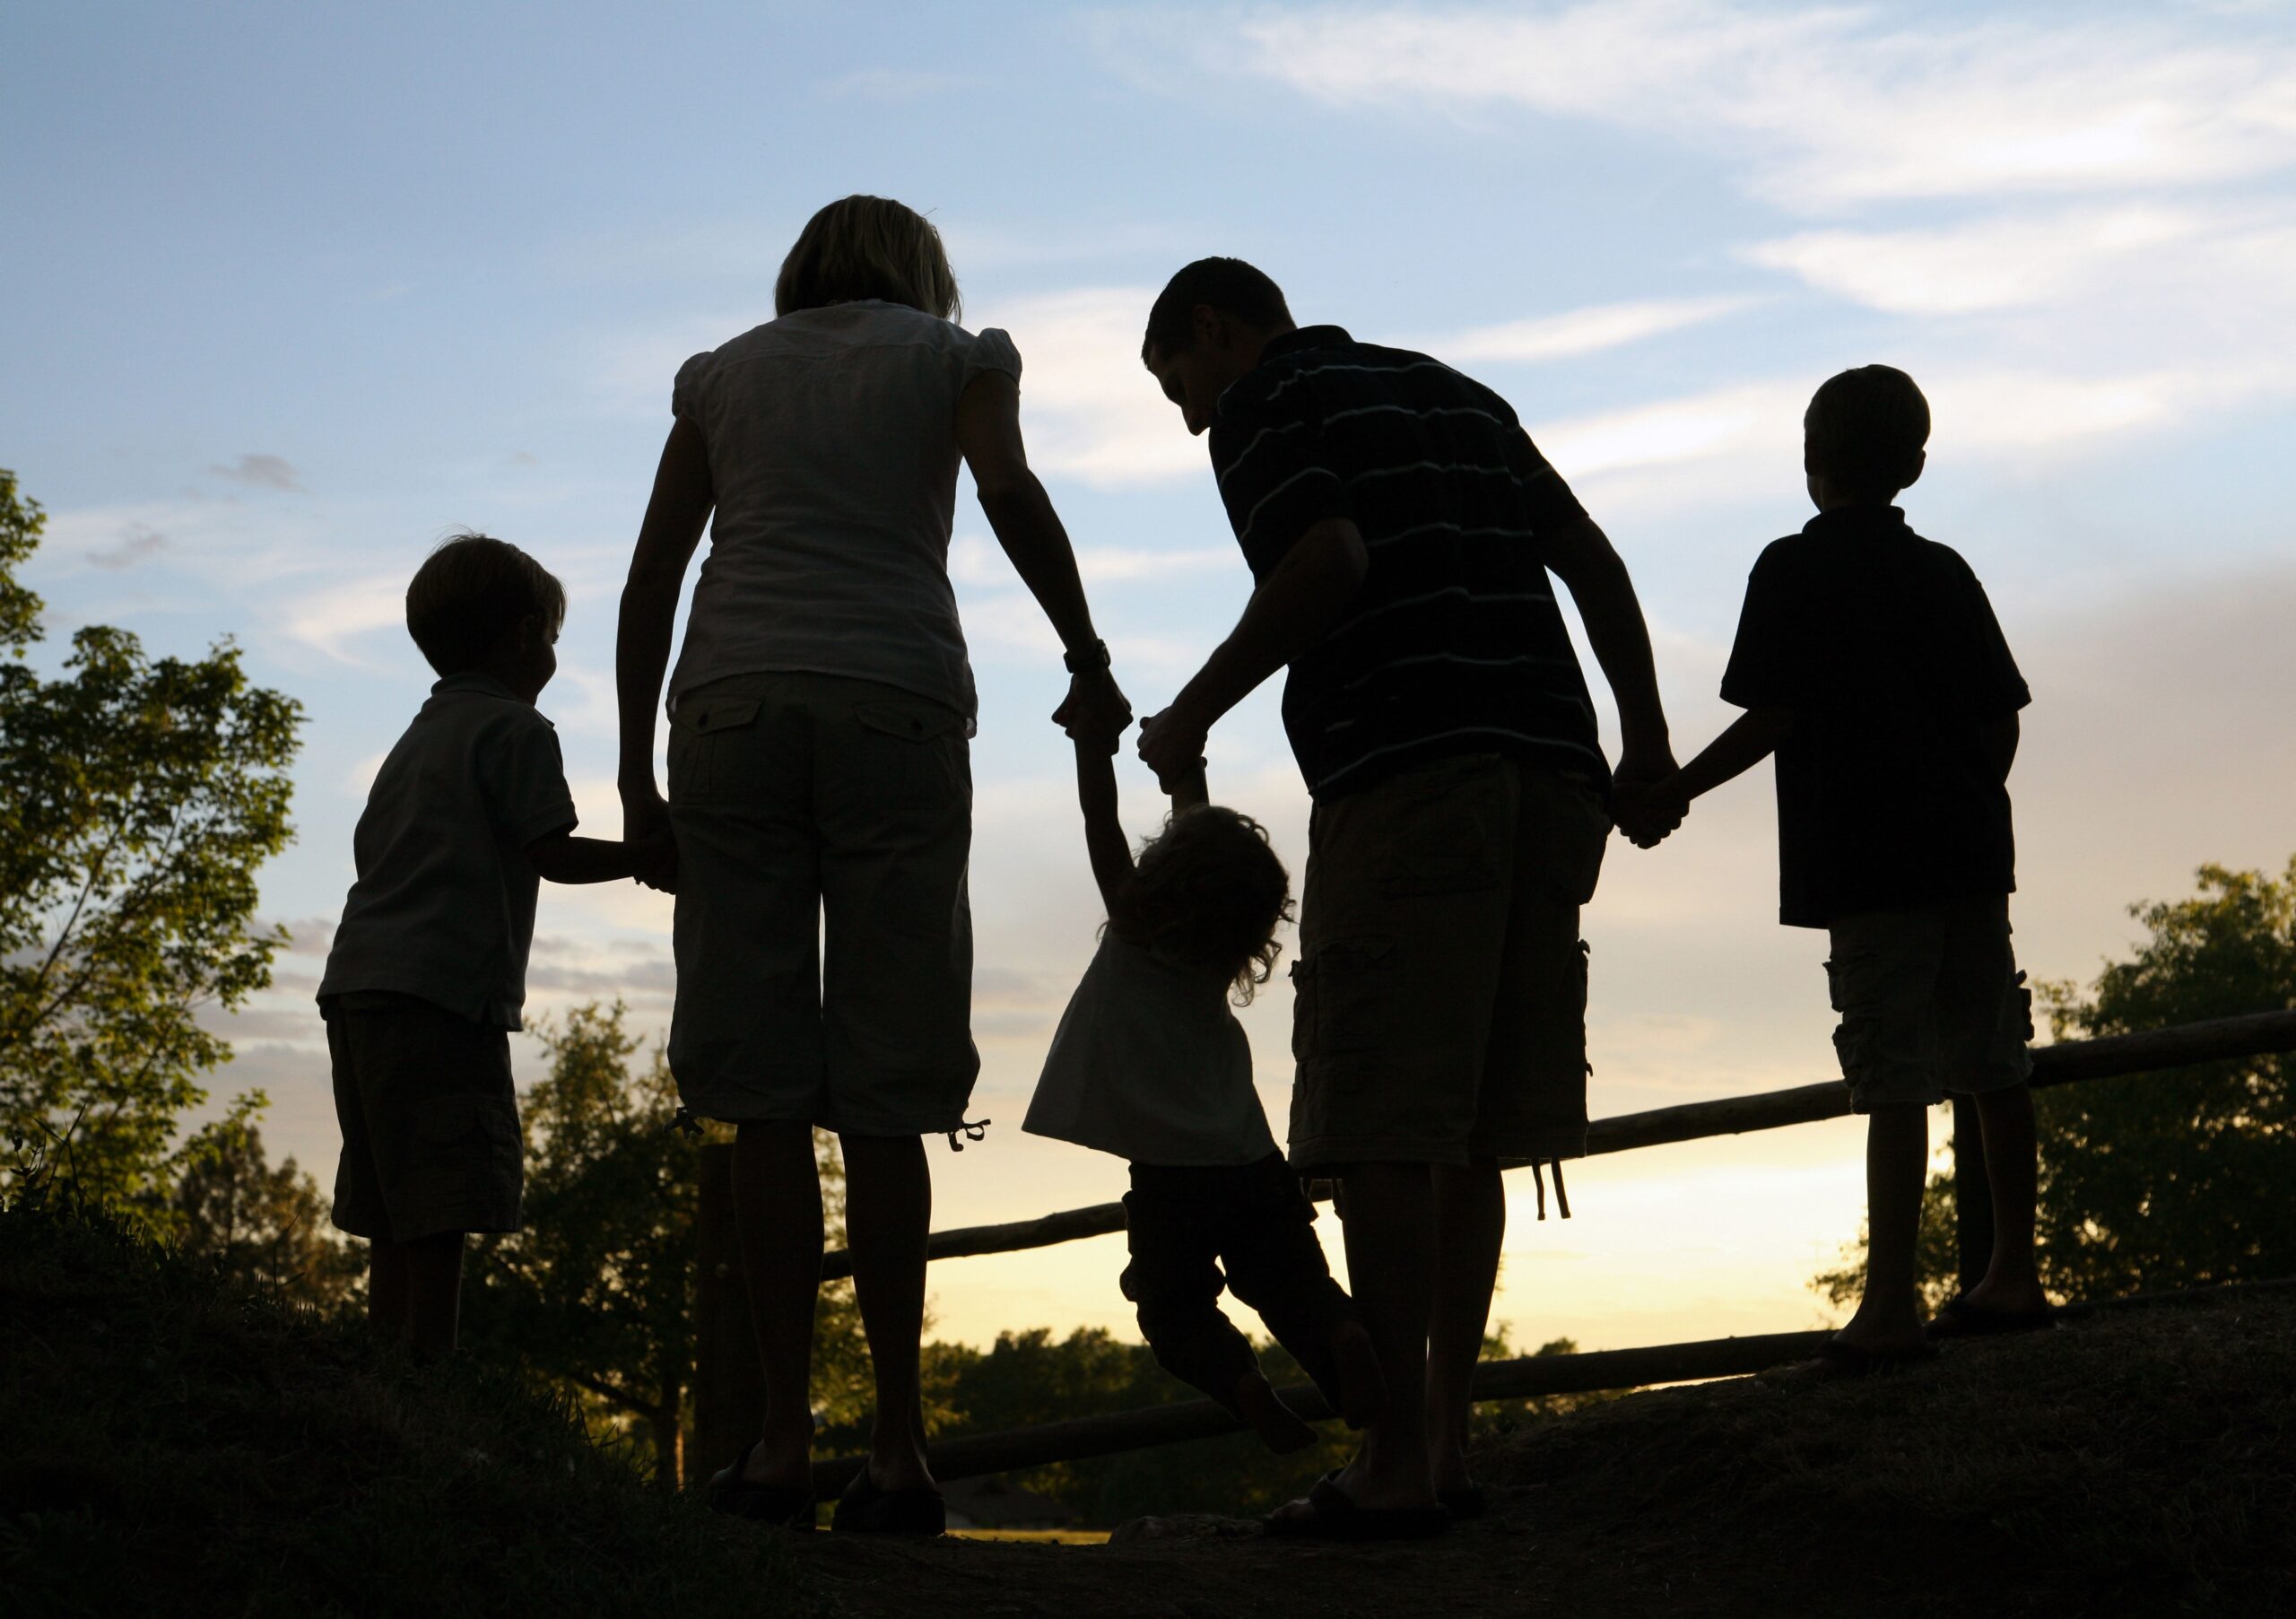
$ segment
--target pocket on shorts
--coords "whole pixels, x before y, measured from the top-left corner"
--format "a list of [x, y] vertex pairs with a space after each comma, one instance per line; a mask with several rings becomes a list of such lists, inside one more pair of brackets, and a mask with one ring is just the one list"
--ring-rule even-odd
[[863, 759], [870, 778], [870, 794], [905, 824], [929, 826], [939, 823], [953, 806], [970, 813], [970, 788], [965, 717], [938, 703], [920, 699], [913, 701], [884, 700], [857, 703], [851, 711], [857, 725], [866, 733]]
[[683, 702], [673, 718], [668, 752], [669, 795], [672, 799], [703, 799], [721, 790], [726, 750], [740, 744], [730, 735], [752, 728], [762, 706], [757, 699], [712, 701], [704, 693]]
[[1550, 845], [1552, 852], [1549, 874], [1557, 901], [1574, 907], [1584, 907], [1594, 898], [1613, 821], [1607, 806], [1591, 781], [1572, 772], [1558, 779], [1553, 795], [1556, 810]]
[[1293, 1039], [1294, 1058], [1302, 1065], [1325, 1058], [1378, 1050], [1385, 1042], [1385, 977], [1394, 944], [1387, 939], [1358, 937], [1332, 940], [1294, 963], [1292, 972], [1296, 997]]
[[1363, 828], [1385, 846], [1378, 857], [1381, 890], [1396, 895], [1483, 892], [1498, 887], [1502, 878], [1505, 820], [1498, 762], [1494, 759], [1415, 775], [1386, 790], [1373, 789], [1384, 800], [1369, 805], [1374, 825]]

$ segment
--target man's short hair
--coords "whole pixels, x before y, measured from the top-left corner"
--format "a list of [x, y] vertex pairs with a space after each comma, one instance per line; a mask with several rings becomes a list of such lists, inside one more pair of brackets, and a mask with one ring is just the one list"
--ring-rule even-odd
[[485, 664], [522, 618], [538, 616], [553, 633], [565, 618], [566, 596], [562, 583], [518, 547], [484, 535], [466, 531], [448, 537], [424, 560], [407, 588], [404, 606], [409, 632], [434, 670], [444, 677]]
[[1196, 260], [1176, 273], [1151, 307], [1142, 352], [1144, 364], [1158, 351], [1168, 355], [1186, 350], [1194, 342], [1192, 314], [1197, 306], [1208, 306], [1262, 330], [1290, 329], [1294, 323], [1281, 289], [1266, 274], [1239, 258], [1215, 257]]
[[1805, 466], [1855, 497], [1884, 498], [1912, 483], [1918, 474], [1931, 426], [1929, 405], [1909, 375], [1889, 365], [1871, 364], [1846, 370], [1826, 380], [1814, 394], [1805, 416]]

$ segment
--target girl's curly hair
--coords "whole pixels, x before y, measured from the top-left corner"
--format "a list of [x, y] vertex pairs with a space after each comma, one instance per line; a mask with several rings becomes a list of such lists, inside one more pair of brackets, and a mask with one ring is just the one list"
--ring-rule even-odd
[[1267, 981], [1283, 948], [1274, 936], [1279, 925], [1294, 918], [1287, 874], [1261, 823], [1234, 810], [1211, 805], [1179, 812], [1139, 851], [1133, 877], [1114, 898], [1109, 924], [1124, 940], [1230, 980], [1236, 1005], [1248, 1004], [1258, 987]]

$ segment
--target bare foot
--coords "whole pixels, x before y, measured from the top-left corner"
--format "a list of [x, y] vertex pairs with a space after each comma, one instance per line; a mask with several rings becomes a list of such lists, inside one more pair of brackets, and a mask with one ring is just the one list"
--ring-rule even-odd
[[1378, 1420], [1387, 1399], [1384, 1377], [1370, 1336], [1359, 1323], [1345, 1320], [1334, 1329], [1333, 1346], [1339, 1370], [1340, 1412], [1348, 1427], [1359, 1430]]
[[1255, 1371], [1239, 1377], [1235, 1389], [1236, 1405], [1245, 1420], [1269, 1449], [1277, 1454], [1290, 1454], [1315, 1444], [1316, 1432], [1287, 1406], [1264, 1376]]

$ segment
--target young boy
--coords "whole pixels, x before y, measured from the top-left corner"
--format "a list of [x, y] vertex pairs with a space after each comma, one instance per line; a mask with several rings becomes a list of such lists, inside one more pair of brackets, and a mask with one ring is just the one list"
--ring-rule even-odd
[[356, 872], [317, 995], [327, 1025], [337, 1113], [344, 1141], [333, 1210], [335, 1225], [370, 1242], [369, 1320], [378, 1336], [426, 1359], [455, 1347], [465, 1233], [519, 1230], [523, 1149], [509, 1064], [508, 1032], [518, 1029], [539, 879], [585, 883], [632, 875], [644, 849], [570, 834], [577, 821], [552, 726], [533, 706], [557, 668], [553, 646], [566, 609], [563, 586], [523, 551], [491, 537], [465, 533], [439, 546], [419, 569], [405, 595], [408, 631], [441, 679], [380, 769], [354, 834]]
[[1629, 797], [1621, 822], [1638, 841], [1652, 841], [1698, 797], [1775, 753], [1783, 924], [1829, 929], [1831, 1002], [1841, 1017], [1834, 1040], [1856, 1110], [1867, 1116], [1868, 1267], [1860, 1306], [1823, 1352], [1830, 1371], [1854, 1375], [1931, 1355], [1915, 1286], [1916, 1242], [1927, 1156], [1927, 1110], [1951, 1090], [1976, 1097], [1996, 1226], [1989, 1270], [1929, 1328], [1935, 1334], [2007, 1331], [2049, 1323], [2033, 1259], [2035, 1135], [2029, 1078], [2030, 998], [2012, 955], [2007, 896], [2014, 888], [2011, 805], [2005, 785], [2029, 694], [1979, 584], [1958, 553], [1913, 533], [1892, 501], [1923, 471], [1930, 420], [1926, 399], [1903, 371], [1874, 364], [1836, 375], [1818, 390], [1805, 413], [1805, 475], [1818, 514], [1799, 535], [1773, 542], [1753, 567], [1721, 695], [1748, 712], [1639, 806]]

